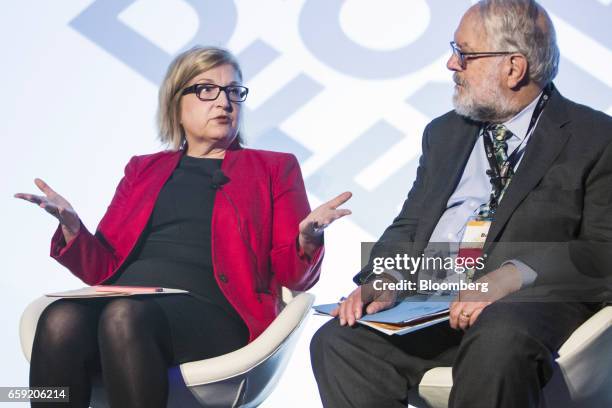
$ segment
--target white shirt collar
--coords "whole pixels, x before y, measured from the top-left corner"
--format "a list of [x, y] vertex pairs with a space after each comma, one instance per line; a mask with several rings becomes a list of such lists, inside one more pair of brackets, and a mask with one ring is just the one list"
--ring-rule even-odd
[[526, 137], [530, 122], [538, 102], [542, 94], [542, 91], [534, 100], [515, 116], [502, 124], [517, 137], [522, 141]]

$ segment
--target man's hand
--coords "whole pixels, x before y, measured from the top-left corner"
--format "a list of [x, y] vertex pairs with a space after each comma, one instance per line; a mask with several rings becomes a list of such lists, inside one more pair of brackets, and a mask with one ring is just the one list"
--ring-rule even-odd
[[488, 292], [473, 290], [461, 291], [457, 299], [451, 303], [450, 310], [450, 326], [455, 329], [459, 329], [466, 330], [474, 324], [479, 316], [486, 307], [492, 303], [520, 289], [522, 282], [522, 278], [517, 268], [512, 264], [507, 264], [488, 274], [475, 282], [488, 283]]
[[366, 314], [372, 314], [390, 308], [394, 305], [397, 298], [397, 291], [389, 291], [375, 290], [372, 283], [368, 283], [358, 287], [330, 313], [334, 317], [339, 317], [342, 326], [348, 323], [349, 326], [353, 326], [357, 320], [362, 318], [364, 306]]

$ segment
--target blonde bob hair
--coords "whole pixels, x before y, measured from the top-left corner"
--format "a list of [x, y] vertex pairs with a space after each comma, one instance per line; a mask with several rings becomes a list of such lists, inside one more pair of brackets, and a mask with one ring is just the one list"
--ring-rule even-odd
[[[242, 73], [237, 60], [228, 50], [216, 47], [196, 46], [178, 55], [173, 61], [168, 69], [159, 90], [159, 99], [157, 117], [157, 122], [160, 141], [173, 150], [180, 150], [186, 142], [185, 133], [180, 121], [180, 104], [182, 96], [182, 91], [192, 79], [204, 72], [222, 65], [229, 64], [236, 70], [238, 77], [242, 82]], [[235, 139], [241, 144], [243, 142], [239, 131]]]

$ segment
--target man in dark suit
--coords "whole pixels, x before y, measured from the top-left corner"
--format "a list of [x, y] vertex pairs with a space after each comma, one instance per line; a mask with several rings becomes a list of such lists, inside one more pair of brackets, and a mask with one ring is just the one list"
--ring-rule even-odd
[[[491, 285], [487, 293], [466, 290], [451, 304], [450, 325], [442, 323], [404, 336], [386, 336], [354, 323], [364, 313], [372, 313], [391, 307], [397, 299], [398, 292], [372, 290], [373, 281], [413, 280], [418, 275], [400, 274], [395, 269], [373, 274], [372, 261], [354, 278], [359, 287], [334, 311], [335, 317], [316, 333], [311, 344], [311, 360], [324, 406], [329, 407], [406, 407], [408, 389], [417, 386], [426, 370], [438, 366], [453, 366], [453, 386], [449, 402], [451, 407], [537, 407], [541, 389], [551, 377], [555, 353], [570, 334], [598, 307], [585, 297], [593, 283], [573, 260], [577, 255], [569, 250], [571, 242], [612, 242], [612, 118], [564, 98], [551, 83], [558, 70], [559, 52], [552, 23], [544, 9], [533, 0], [484, 0], [469, 8], [456, 30], [448, 67], [453, 73], [455, 110], [432, 121], [425, 130], [417, 177], [400, 213], [374, 246], [370, 259], [388, 253], [387, 243], [407, 243], [406, 252], [417, 258], [434, 242], [461, 243], [471, 217], [489, 221], [480, 253], [486, 265], [473, 279]], [[531, 291], [537, 294], [528, 301], [503, 301]]]

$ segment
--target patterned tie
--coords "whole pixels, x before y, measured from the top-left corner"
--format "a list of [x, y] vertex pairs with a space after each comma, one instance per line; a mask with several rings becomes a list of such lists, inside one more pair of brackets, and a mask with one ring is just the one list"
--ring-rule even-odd
[[[513, 170], [508, 162], [508, 156], [507, 154], [508, 146], [506, 142], [513, 134], [502, 124], [496, 124], [488, 127], [487, 129], [492, 137], [494, 149], [494, 153], [500, 172], [502, 187], [505, 187], [509, 182], [513, 174]], [[498, 202], [501, 201], [501, 197], [503, 194], [503, 190], [498, 193]]]
[[500, 203], [503, 197], [506, 187], [509, 183], [514, 173], [508, 161], [508, 146], [506, 141], [513, 135], [503, 124], [494, 124], [486, 127], [484, 137], [490, 137], [493, 142], [493, 146], [494, 154], [501, 179], [498, 187], [493, 186], [493, 190], [489, 202], [482, 205], [479, 209], [479, 215], [487, 218], [491, 216], [495, 207]]

